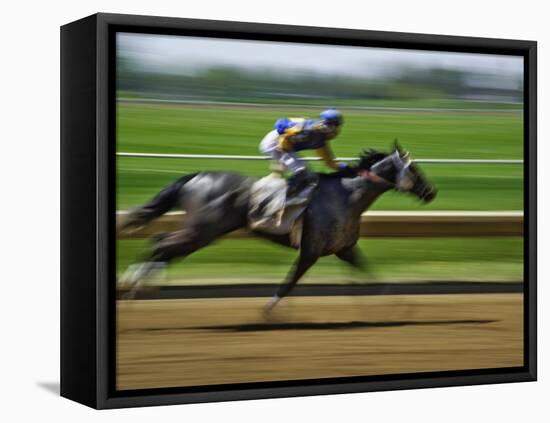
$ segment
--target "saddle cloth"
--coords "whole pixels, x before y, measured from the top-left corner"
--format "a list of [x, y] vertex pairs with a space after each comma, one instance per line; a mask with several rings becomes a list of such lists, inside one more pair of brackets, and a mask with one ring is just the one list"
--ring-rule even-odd
[[292, 245], [298, 246], [301, 238], [302, 215], [308, 204], [315, 186], [314, 184], [309, 185], [287, 202], [286, 196], [287, 186], [286, 180], [275, 174], [271, 174], [259, 180], [252, 185], [251, 190], [250, 203], [248, 217], [250, 229], [275, 234], [290, 234]]

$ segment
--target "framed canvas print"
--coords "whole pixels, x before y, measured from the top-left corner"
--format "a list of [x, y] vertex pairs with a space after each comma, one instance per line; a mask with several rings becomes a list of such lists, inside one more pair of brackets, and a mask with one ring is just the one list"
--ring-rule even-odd
[[366, 31], [107, 14], [97, 14], [61, 27], [61, 224], [61, 395], [96, 408], [105, 408], [527, 381], [536, 380], [536, 42], [528, 41]]

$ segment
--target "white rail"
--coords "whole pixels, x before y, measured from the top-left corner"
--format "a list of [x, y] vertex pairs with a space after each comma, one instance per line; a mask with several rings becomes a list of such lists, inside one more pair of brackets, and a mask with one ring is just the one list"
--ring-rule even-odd
[[[122, 157], [160, 158], [173, 159], [208, 159], [231, 160], [268, 160], [271, 158], [264, 156], [240, 155], [197, 154], [178, 154], [154, 153], [116, 152], [117, 156]], [[520, 159], [415, 159], [414, 161], [418, 163], [447, 164], [522, 164], [525, 162]], [[352, 161], [357, 160], [357, 157], [341, 157], [336, 160], [343, 161]], [[322, 158], [312, 157], [305, 157], [301, 160], [312, 161], [318, 161]]]
[[[181, 105], [210, 106], [243, 107], [266, 108], [274, 109], [319, 108], [322, 106], [314, 104], [255, 103], [249, 102], [241, 102], [180, 99], [134, 98], [119, 97], [116, 102], [131, 104], [150, 104]], [[509, 108], [456, 108], [434, 107], [403, 107], [381, 106], [364, 106], [340, 105], [337, 109], [344, 110], [352, 110], [382, 112], [422, 112], [453, 113], [457, 112], [468, 113], [523, 113], [523, 107]], [[509, 102], [506, 104], [514, 104], [521, 107], [522, 102]]]

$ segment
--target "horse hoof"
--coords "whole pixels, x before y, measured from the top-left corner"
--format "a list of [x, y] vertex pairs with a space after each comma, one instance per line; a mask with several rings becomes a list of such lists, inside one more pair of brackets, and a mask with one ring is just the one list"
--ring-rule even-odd
[[264, 307], [264, 314], [267, 315], [271, 313], [276, 305], [278, 304], [281, 299], [279, 296], [275, 295], [270, 300]]
[[135, 289], [131, 289], [125, 292], [121, 292], [118, 297], [119, 300], [133, 300], [137, 297], [136, 296], [137, 293]]

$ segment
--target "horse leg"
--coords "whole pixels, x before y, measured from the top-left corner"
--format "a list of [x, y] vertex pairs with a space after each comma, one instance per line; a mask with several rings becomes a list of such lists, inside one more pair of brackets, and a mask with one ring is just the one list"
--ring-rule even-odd
[[149, 257], [146, 257], [143, 261], [130, 265], [120, 278], [118, 283], [128, 291], [120, 298], [125, 299], [134, 299], [141, 282], [154, 273], [163, 273], [166, 267], [166, 263], [160, 262], [156, 262]]
[[154, 261], [168, 263], [177, 258], [183, 258], [208, 245], [217, 238], [222, 235], [210, 230], [200, 229], [191, 227], [185, 229], [167, 234], [154, 245], [151, 254]]
[[376, 272], [373, 270], [372, 266], [367, 265], [369, 262], [365, 258], [358, 246], [354, 244], [354, 246], [342, 250], [335, 254], [338, 258], [347, 263], [354, 269], [362, 273], [366, 277], [370, 280], [376, 280], [377, 278]]
[[223, 234], [221, 233], [206, 229], [202, 230], [194, 227], [189, 227], [178, 231], [166, 234], [158, 238], [151, 251], [142, 262], [130, 266], [121, 279], [122, 283], [128, 287], [129, 291], [123, 298], [130, 299], [134, 298], [137, 289], [140, 283], [148, 277], [155, 271], [164, 270], [169, 263], [175, 259], [179, 258], [183, 258], [206, 246]]
[[[356, 245], [335, 253], [338, 258], [347, 263], [355, 270], [361, 272], [362, 283], [366, 279], [372, 281], [378, 280], [375, 272], [373, 272], [372, 266], [367, 266], [367, 261], [361, 253], [361, 250]], [[387, 292], [388, 285], [384, 283], [380, 288], [378, 292], [380, 294]], [[357, 282], [355, 275], [351, 275], [351, 285], [355, 285]], [[350, 295], [353, 295], [353, 291], [350, 289]]]
[[357, 270], [364, 271], [366, 270], [366, 262], [359, 249], [355, 244], [354, 246], [344, 249], [334, 254], [338, 257], [338, 258], [347, 263]]
[[285, 282], [281, 285], [279, 289], [266, 306], [266, 311], [269, 311], [274, 308], [281, 299], [289, 294], [299, 280], [314, 263], [318, 260], [319, 256], [318, 254], [309, 253], [302, 251], [294, 265]]

